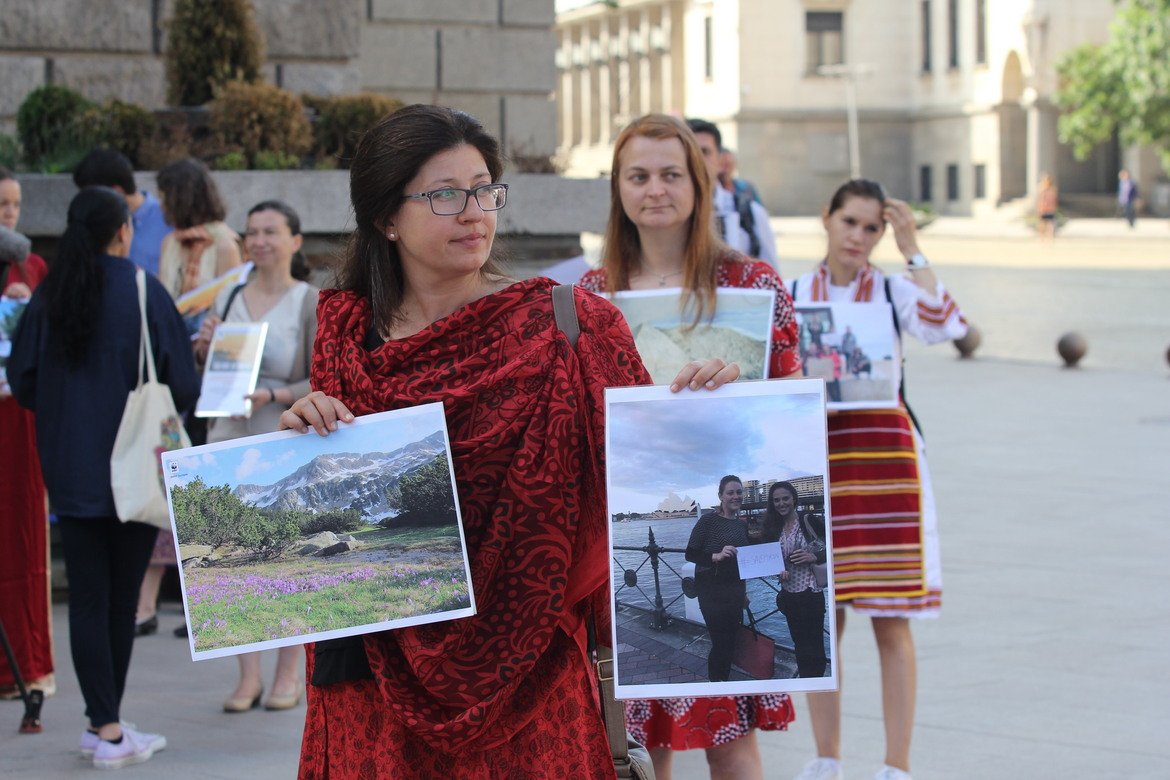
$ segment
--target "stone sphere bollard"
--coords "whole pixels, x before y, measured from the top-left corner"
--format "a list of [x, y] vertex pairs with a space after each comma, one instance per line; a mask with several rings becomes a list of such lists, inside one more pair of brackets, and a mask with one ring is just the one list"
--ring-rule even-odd
[[1067, 368], [1074, 368], [1087, 352], [1087, 341], [1080, 333], [1070, 332], [1061, 336], [1057, 344], [1057, 350]]
[[961, 338], [953, 340], [953, 343], [960, 355], [960, 359], [968, 359], [973, 357], [976, 350], [981, 343], [981, 332], [975, 325], [969, 325], [967, 333]]

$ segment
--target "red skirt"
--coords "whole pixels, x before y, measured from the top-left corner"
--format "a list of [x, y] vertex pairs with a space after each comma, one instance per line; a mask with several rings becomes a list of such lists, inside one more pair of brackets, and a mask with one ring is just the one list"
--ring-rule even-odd
[[[34, 416], [9, 397], [0, 400], [0, 494], [0, 608], [0, 615], [22, 675], [26, 683], [53, 672], [49, 597], [48, 534], [44, 487], [36, 446]], [[0, 653], [0, 687], [15, 685], [15, 676], [4, 655]]]
[[796, 716], [790, 697], [785, 693], [757, 696], [634, 700], [626, 703], [627, 728], [636, 739], [648, 748], [664, 747], [676, 750], [707, 748], [726, 744], [747, 734], [754, 728], [765, 730], [785, 730]]

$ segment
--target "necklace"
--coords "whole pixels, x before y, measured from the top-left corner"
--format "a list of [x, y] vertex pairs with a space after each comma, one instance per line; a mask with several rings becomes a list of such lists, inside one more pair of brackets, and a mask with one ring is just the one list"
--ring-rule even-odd
[[666, 287], [666, 279], [682, 274], [684, 270], [680, 270], [665, 274], [660, 275], [656, 273], [652, 275], [658, 276], [659, 281], [658, 282], [659, 287]]

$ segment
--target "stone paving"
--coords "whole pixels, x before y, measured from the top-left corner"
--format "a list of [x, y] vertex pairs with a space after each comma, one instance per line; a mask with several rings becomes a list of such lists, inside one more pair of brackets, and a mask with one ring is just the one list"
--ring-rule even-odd
[[[1025, 778], [1166, 780], [1170, 775], [1170, 654], [1170, 581], [1165, 557], [1170, 547], [1170, 374], [1162, 357], [1170, 340], [1170, 307], [1165, 306], [1170, 258], [1170, 236], [1121, 243], [1121, 251], [1148, 264], [1098, 293], [1099, 315], [1138, 323], [1124, 338], [1158, 358], [1142, 365], [1061, 369], [1049, 346], [1044, 360], [985, 358], [961, 362], [949, 346], [907, 349], [914, 407], [924, 424], [940, 514], [945, 583], [943, 617], [915, 624], [919, 663], [919, 692], [913, 758], [915, 778]], [[180, 620], [173, 604], [166, 607], [160, 635], [138, 641], [123, 710], [126, 718], [169, 737], [169, 747], [145, 765], [122, 770], [135, 777], [289, 779], [295, 772], [304, 709], [224, 715], [219, 705], [235, 683], [234, 661], [190, 662], [185, 644], [167, 634]], [[64, 605], [54, 607], [59, 693], [45, 704], [45, 733], [18, 737], [19, 702], [0, 702], [0, 776], [57, 779], [94, 772], [76, 757], [76, 742], [83, 723], [81, 702], [69, 661]], [[881, 765], [883, 746], [877, 657], [866, 622], [852, 615], [843, 636], [844, 700], [843, 759], [850, 780], [870, 778]], [[790, 779], [814, 753], [804, 697], [797, 697], [798, 717], [789, 732], [763, 734], [760, 743], [768, 778]], [[1056, 249], [1089, 264], [1096, 246], [1108, 246], [1126, 233], [1057, 241]], [[987, 255], [1024, 257], [1043, 251], [1030, 240], [987, 239], [980, 243]], [[707, 777], [702, 750], [677, 755], [676, 780]], [[1153, 287], [1161, 308], [1131, 311], [1135, 287]], [[1115, 330], [1100, 334], [1093, 348], [1107, 353], [1117, 346]], [[1092, 321], [1098, 312], [1076, 309], [1070, 314]], [[931, 247], [948, 239], [940, 233], [930, 236]], [[275, 658], [265, 658], [266, 680]]]

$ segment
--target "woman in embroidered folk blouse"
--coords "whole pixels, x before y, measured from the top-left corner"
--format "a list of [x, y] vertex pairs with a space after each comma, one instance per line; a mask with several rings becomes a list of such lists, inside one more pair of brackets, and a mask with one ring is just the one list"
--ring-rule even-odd
[[[310, 684], [300, 777], [489, 778], [505, 777], [614, 778], [614, 769], [586, 649], [586, 617], [595, 614], [600, 636], [609, 636], [607, 543], [603, 467], [604, 388], [650, 382], [621, 314], [609, 303], [582, 290], [575, 295], [581, 333], [575, 349], [555, 323], [548, 278], [516, 282], [503, 275], [491, 258], [498, 209], [506, 205], [499, 146], [471, 116], [447, 108], [417, 105], [397, 110], [365, 134], [350, 167], [356, 230], [336, 289], [322, 292], [311, 376], [315, 392], [297, 401], [281, 418], [286, 427], [326, 434], [354, 416], [439, 401], [444, 407], [477, 608], [475, 617], [308, 646]], [[684, 370], [676, 379], [677, 387], [717, 386], [738, 376], [738, 368], [713, 359]]]
[[[768, 377], [783, 377], [799, 371], [798, 334], [790, 297], [777, 272], [766, 263], [745, 257], [729, 248], [716, 237], [713, 228], [711, 183], [697, 140], [686, 124], [674, 117], [653, 114], [639, 118], [624, 129], [617, 139], [611, 170], [611, 206], [601, 268], [586, 274], [579, 284], [598, 293], [681, 286], [687, 299], [697, 299], [700, 317], [714, 310], [717, 287], [775, 289]], [[763, 772], [754, 729], [785, 729], [794, 714], [787, 694], [633, 701], [627, 704], [627, 725], [635, 737], [649, 748], [660, 780], [669, 780], [673, 750], [705, 748], [712, 777], [760, 778]]]
[[[829, 415], [830, 488], [838, 637], [845, 626], [844, 604], [871, 618], [881, 660], [886, 744], [885, 766], [878, 775], [879, 780], [907, 780], [915, 701], [916, 678], [914, 645], [907, 618], [937, 616], [941, 603], [941, 575], [934, 504], [921, 442], [904, 401], [899, 408], [841, 411]], [[799, 303], [823, 301], [890, 302], [897, 331], [931, 344], [963, 337], [967, 329], [965, 319], [918, 248], [914, 216], [906, 203], [886, 196], [880, 184], [859, 178], [840, 186], [823, 215], [828, 240], [827, 256], [817, 269], [795, 281], [792, 297]], [[819, 755], [799, 776], [799, 780], [835, 780], [840, 778], [840, 693], [814, 693], [807, 696]], [[907, 262], [907, 276], [886, 276], [868, 260], [889, 223], [898, 247]], [[874, 529], [864, 521], [877, 515], [886, 520]]]

